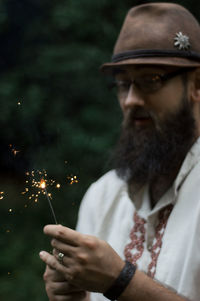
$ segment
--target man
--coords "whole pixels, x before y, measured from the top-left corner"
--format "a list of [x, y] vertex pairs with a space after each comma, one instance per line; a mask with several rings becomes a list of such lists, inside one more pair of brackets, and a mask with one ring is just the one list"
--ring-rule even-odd
[[176, 4], [166, 3], [152, 3], [134, 7], [129, 11], [115, 46], [112, 62], [104, 64], [101, 68], [104, 73], [112, 75], [123, 116], [122, 133], [115, 154], [115, 169], [109, 172], [91, 186], [85, 196], [80, 209], [77, 231], [58, 225], [49, 225], [44, 228], [44, 233], [52, 237], [53, 255], [42, 251], [39, 256], [48, 265], [44, 276], [49, 301], [85, 300], [98, 301], [108, 300], [133, 301], [157, 300], [167, 301], [200, 300], [200, 160], [200, 26], [193, 16], [184, 8]]

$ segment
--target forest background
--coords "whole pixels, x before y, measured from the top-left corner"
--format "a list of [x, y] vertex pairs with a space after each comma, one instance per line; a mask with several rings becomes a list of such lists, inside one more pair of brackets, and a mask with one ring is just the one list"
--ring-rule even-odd
[[[43, 0], [0, 0], [0, 131], [1, 135], [0, 154], [0, 301], [48, 301], [44, 288], [42, 277], [44, 265], [40, 260], [38, 254], [41, 249], [50, 250], [49, 238], [45, 237], [42, 230], [45, 224], [54, 223], [47, 201], [40, 188], [32, 187], [35, 181], [40, 181], [43, 176], [48, 183], [47, 190], [52, 196], [52, 201], [58, 222], [74, 229], [81, 199], [89, 185], [110, 168], [109, 160], [120, 130], [121, 114], [115, 97], [107, 88], [106, 81], [99, 71], [99, 66], [110, 59], [113, 47], [127, 10], [134, 5], [153, 1], [109, 0], [61, 0], [57, 1]], [[199, 20], [200, 14], [200, 2], [196, 0], [177, 1], [175, 2], [186, 6]]]

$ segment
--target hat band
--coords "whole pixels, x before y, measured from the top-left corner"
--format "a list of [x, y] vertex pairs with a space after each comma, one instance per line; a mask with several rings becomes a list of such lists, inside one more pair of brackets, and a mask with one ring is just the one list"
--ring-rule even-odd
[[182, 52], [184, 51], [172, 50], [160, 50], [154, 49], [146, 50], [141, 49], [141, 50], [128, 51], [116, 54], [112, 56], [112, 62], [116, 63], [121, 61], [135, 58], [146, 57], [156, 57], [154, 56], [163, 57], [179, 57], [186, 58], [194, 60], [200, 60], [200, 54], [196, 52], [192, 51]]

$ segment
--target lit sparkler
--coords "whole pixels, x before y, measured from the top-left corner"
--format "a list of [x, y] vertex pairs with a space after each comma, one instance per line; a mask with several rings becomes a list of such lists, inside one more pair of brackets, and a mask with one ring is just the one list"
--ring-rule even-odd
[[[46, 188], [51, 187], [53, 187], [57, 189], [61, 189], [61, 184], [57, 181], [53, 179], [48, 178], [46, 170], [42, 170], [41, 172], [40, 170], [34, 171], [34, 170], [30, 172], [26, 172], [27, 179], [26, 180], [26, 185], [25, 189], [22, 193], [23, 195], [28, 194], [28, 199], [30, 200], [34, 200], [35, 203], [38, 203], [39, 199], [42, 194], [45, 195], [48, 201], [55, 223], [57, 224], [57, 221], [53, 207], [51, 202], [52, 198], [52, 194], [47, 191], [48, 189]], [[67, 177], [67, 182], [71, 185], [79, 182], [77, 176], [72, 175]], [[29, 207], [26, 203], [25, 208]], [[36, 192], [32, 191], [36, 189]]]
[[[47, 186], [54, 186], [58, 189], [59, 189], [61, 185], [54, 180], [52, 179], [48, 179], [47, 173], [46, 170], [42, 170], [41, 172], [40, 170], [34, 171], [34, 170], [30, 172], [26, 172], [26, 176], [29, 177], [26, 181], [26, 186], [30, 186], [29, 187], [25, 187], [25, 191], [22, 192], [22, 194], [29, 194], [28, 200], [29, 199], [30, 200], [34, 199], [34, 203], [38, 203], [40, 195], [45, 195], [48, 201], [54, 220], [57, 225], [57, 220], [55, 214], [51, 201], [52, 197], [51, 193], [48, 193], [47, 190]], [[33, 193], [31, 188], [32, 188], [36, 189], [36, 193]], [[36, 177], [39, 177], [39, 180], [36, 180]], [[27, 204], [24, 206], [27, 207]]]
[[40, 188], [42, 188], [45, 192], [45, 194], [47, 198], [52, 214], [56, 225], [57, 223], [58, 225], [55, 213], [50, 199], [50, 194], [47, 193], [46, 184], [45, 180], [43, 179], [41, 179], [40, 184]]

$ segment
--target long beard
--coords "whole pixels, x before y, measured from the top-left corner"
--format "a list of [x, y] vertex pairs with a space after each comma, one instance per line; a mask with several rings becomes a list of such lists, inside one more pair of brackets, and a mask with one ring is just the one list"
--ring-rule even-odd
[[122, 130], [121, 136], [114, 154], [114, 167], [116, 170], [119, 177], [134, 184], [138, 189], [146, 183], [150, 183], [161, 176], [167, 177], [179, 168], [188, 151], [195, 140], [195, 122], [192, 110], [189, 103], [186, 99], [182, 99], [181, 107], [179, 108], [178, 112], [169, 114], [162, 123], [158, 124], [154, 119], [154, 126], [138, 129], [133, 126], [133, 118], [136, 111], [132, 111]]

